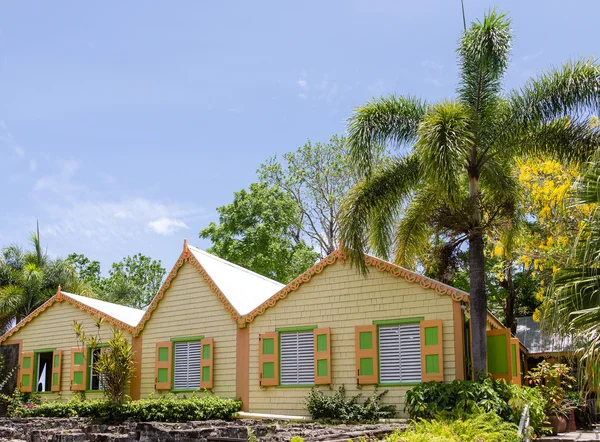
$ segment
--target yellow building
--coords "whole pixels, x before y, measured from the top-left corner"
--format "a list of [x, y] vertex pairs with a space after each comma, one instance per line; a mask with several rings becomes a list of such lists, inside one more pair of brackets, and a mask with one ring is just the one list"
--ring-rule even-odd
[[[103, 349], [102, 344], [96, 349], [86, 348], [79, 342], [73, 329], [74, 320], [81, 323], [87, 335], [98, 336], [100, 342], [106, 343], [111, 337], [111, 326], [121, 329], [128, 340], [133, 345], [136, 356], [136, 373], [139, 366], [137, 346], [137, 339], [133, 337], [135, 327], [143, 316], [144, 311], [61, 291], [59, 286], [58, 292], [51, 298], [0, 338], [1, 345], [19, 345], [19, 369], [16, 386], [22, 391], [43, 394], [46, 399], [68, 398], [77, 392], [85, 392], [88, 398], [102, 397], [102, 386], [100, 380], [93, 370], [94, 360]], [[134, 398], [139, 398], [139, 375], [131, 381], [129, 395]], [[104, 325], [97, 329], [95, 318], [102, 318]]]
[[[371, 256], [364, 257], [369, 273], [366, 278], [349, 264], [341, 251], [335, 251], [286, 286], [191, 246], [184, 241], [183, 251], [160, 290], [145, 312], [119, 306], [61, 292], [1, 339], [6, 343], [19, 343], [22, 354], [20, 381], [27, 375], [38, 380], [40, 362], [57, 363], [58, 391], [67, 396], [83, 384], [90, 388], [90, 355], [82, 354], [88, 371], [82, 381], [73, 363], [75, 337], [71, 329], [72, 320], [82, 321], [87, 331], [93, 327], [92, 317], [102, 313], [111, 323], [124, 329], [132, 337], [138, 374], [131, 387], [132, 398], [155, 396], [170, 393], [186, 393], [206, 389], [222, 397], [242, 399], [244, 412], [306, 415], [304, 400], [313, 386], [326, 391], [344, 385], [349, 395], [362, 394], [367, 397], [377, 388], [390, 391], [383, 400], [395, 405], [402, 415], [406, 390], [420, 382], [465, 379], [469, 348], [469, 328], [465, 316], [470, 301], [467, 293]], [[520, 344], [497, 319], [488, 315], [488, 370], [494, 377], [520, 383]]]

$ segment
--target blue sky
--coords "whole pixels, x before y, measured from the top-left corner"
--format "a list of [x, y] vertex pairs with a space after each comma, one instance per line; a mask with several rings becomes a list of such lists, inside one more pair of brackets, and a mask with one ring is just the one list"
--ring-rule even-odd
[[[198, 238], [198, 231], [217, 217], [215, 208], [231, 201], [233, 193], [255, 181], [255, 170], [268, 156], [293, 150], [307, 140], [322, 141], [345, 130], [345, 121], [353, 109], [375, 95], [411, 93], [434, 101], [452, 96], [456, 79], [455, 45], [463, 26], [459, 0], [382, 1], [241, 1], [233, 2], [132, 0], [125, 2], [4, 0], [0, 15], [0, 201], [0, 246], [15, 242], [24, 244], [39, 218], [43, 242], [50, 254], [64, 256], [75, 251], [101, 261], [104, 271], [123, 256], [140, 252], [161, 260], [170, 269], [181, 250], [183, 237], [204, 249], [210, 244]], [[511, 14], [516, 37], [507, 87], [516, 87], [537, 72], [560, 64], [569, 57], [598, 56], [597, 19], [600, 14], [599, 0], [557, 1], [465, 1], [467, 20], [479, 18], [493, 5]]]

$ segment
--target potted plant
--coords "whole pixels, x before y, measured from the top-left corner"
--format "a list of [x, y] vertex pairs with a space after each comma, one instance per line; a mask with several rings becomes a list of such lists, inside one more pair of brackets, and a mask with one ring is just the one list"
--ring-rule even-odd
[[573, 389], [576, 380], [569, 373], [569, 368], [564, 364], [551, 364], [546, 361], [544, 361], [535, 368], [530, 371], [525, 377], [529, 384], [539, 389], [546, 402], [545, 411], [549, 425], [551, 426], [553, 435], [564, 432], [567, 427], [567, 418], [570, 414], [572, 407], [566, 399], [566, 394]]

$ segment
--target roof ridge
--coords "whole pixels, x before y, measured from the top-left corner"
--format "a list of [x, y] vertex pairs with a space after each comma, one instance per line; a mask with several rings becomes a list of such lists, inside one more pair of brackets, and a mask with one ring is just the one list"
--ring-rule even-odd
[[120, 304], [114, 303], [100, 299], [87, 296], [79, 294], [67, 292], [61, 290], [61, 293], [70, 297], [73, 296], [88, 299], [105, 304], [106, 304], [117, 307], [137, 311], [135, 312], [145, 313], [144, 309], [139, 309], [132, 307]]
[[231, 262], [217, 256], [199, 248], [188, 244], [188, 247], [217, 260], [225, 264], [243, 271], [259, 278], [279, 285], [284, 288], [285, 284], [279, 282], [265, 276], [257, 273], [244, 267]]

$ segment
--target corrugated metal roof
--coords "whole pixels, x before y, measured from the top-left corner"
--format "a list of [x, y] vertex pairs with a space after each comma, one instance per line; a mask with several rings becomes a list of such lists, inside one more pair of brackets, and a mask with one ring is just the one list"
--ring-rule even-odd
[[188, 246], [190, 251], [238, 313], [244, 315], [250, 312], [259, 306], [277, 292], [282, 289], [285, 285], [215, 256], [193, 246]]
[[531, 354], [538, 353], [557, 353], [571, 351], [573, 346], [571, 338], [544, 333], [541, 328], [541, 323], [535, 322], [531, 316], [517, 317], [517, 324], [516, 335], [520, 342], [525, 345]]
[[62, 295], [72, 298], [72, 299], [97, 310], [109, 316], [133, 327], [137, 326], [137, 325], [144, 315], [145, 311], [96, 299], [61, 291]]

